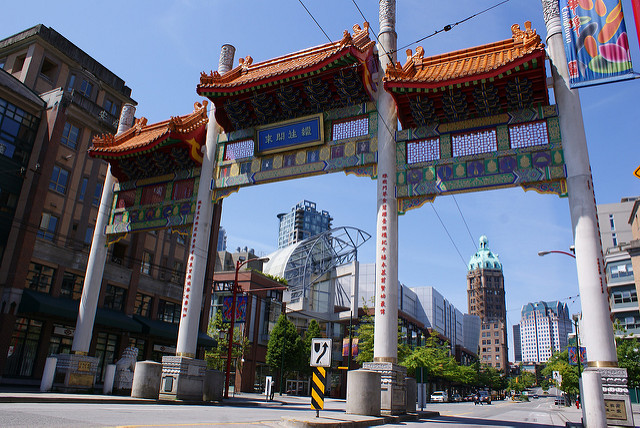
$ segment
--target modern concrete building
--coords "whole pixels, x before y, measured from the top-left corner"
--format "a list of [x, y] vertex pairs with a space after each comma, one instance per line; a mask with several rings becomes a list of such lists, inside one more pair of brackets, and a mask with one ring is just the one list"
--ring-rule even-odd
[[218, 238], [216, 250], [219, 251], [226, 251], [227, 249], [227, 239], [226, 230], [222, 227], [220, 227], [219, 230], [218, 234]]
[[568, 346], [568, 336], [572, 331], [572, 324], [567, 304], [556, 301], [548, 302], [541, 301], [524, 305], [521, 312], [521, 320], [519, 326], [521, 349], [521, 361], [531, 363], [542, 363], [547, 361], [553, 353], [562, 351]]
[[[0, 169], [3, 173], [0, 201], [0, 250], [2, 257], [0, 268], [0, 374], [2, 382], [39, 383], [47, 355], [70, 353], [94, 225], [107, 169], [106, 163], [86, 156], [93, 136], [116, 133], [121, 106], [135, 103], [124, 81], [52, 28], [38, 25], [0, 41], [0, 136]], [[138, 358], [160, 361], [162, 355], [174, 355], [181, 305], [188, 237], [165, 230], [130, 235], [117, 242], [110, 242], [89, 353], [99, 359], [96, 383], [101, 383], [105, 367], [119, 357], [128, 345], [139, 348]], [[211, 345], [213, 341], [204, 334], [198, 343]]]
[[278, 214], [279, 223], [278, 248], [283, 248], [319, 234], [330, 229], [332, 218], [326, 210], [318, 211], [314, 202], [303, 200], [291, 208], [290, 212]]
[[469, 314], [476, 315], [481, 318], [480, 351], [479, 356], [481, 363], [490, 365], [499, 370], [508, 370], [508, 350], [506, 320], [505, 293], [504, 282], [502, 267], [497, 255], [488, 248], [488, 240], [486, 236], [482, 236], [479, 240], [479, 249], [469, 261], [467, 278], [468, 310]]
[[616, 335], [621, 336], [640, 336], [640, 313], [638, 303], [638, 290], [636, 286], [633, 261], [629, 249], [633, 253], [631, 244], [634, 240], [631, 224], [632, 220], [632, 212], [640, 197], [622, 198], [621, 203], [605, 204], [597, 205], [598, 217], [604, 255], [605, 268], [609, 293], [610, 306], [614, 322], [617, 328]]
[[520, 328], [520, 324], [514, 324], [513, 327], [514, 354], [514, 361], [517, 362], [522, 362], [522, 354], [521, 341]]

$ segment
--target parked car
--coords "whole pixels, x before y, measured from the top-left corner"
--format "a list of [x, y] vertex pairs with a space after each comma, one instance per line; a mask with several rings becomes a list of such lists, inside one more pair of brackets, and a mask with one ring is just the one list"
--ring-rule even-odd
[[433, 402], [448, 402], [448, 395], [446, 391], [435, 391], [430, 397], [430, 401]]
[[464, 397], [464, 401], [467, 402], [471, 402], [475, 401], [475, 394], [469, 394]]
[[477, 392], [479, 399], [480, 402], [483, 403], [491, 404], [491, 397], [487, 391], [482, 390]]
[[460, 402], [462, 401], [462, 397], [458, 394], [456, 392], [454, 395], [453, 393], [450, 399], [451, 402]]

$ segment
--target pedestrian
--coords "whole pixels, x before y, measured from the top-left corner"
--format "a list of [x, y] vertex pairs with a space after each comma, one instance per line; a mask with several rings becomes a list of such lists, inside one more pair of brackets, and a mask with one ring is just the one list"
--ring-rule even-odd
[[474, 405], [478, 405], [480, 402], [479, 395], [477, 392], [474, 396]]

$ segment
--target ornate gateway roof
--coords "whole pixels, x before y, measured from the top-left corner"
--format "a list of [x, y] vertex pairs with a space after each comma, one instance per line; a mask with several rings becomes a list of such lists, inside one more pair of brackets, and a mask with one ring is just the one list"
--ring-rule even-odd
[[197, 93], [208, 98], [216, 105], [216, 120], [227, 133], [234, 130], [243, 129], [308, 115], [329, 109], [371, 101], [374, 90], [371, 75], [377, 69], [373, 51], [375, 43], [368, 38], [369, 23], [364, 22], [364, 28], [354, 25], [352, 34], [345, 30], [343, 38], [338, 41], [311, 48], [270, 60], [254, 64], [252, 57], [241, 58], [237, 67], [222, 75], [214, 71], [209, 74], [202, 73]]
[[206, 110], [207, 100], [202, 103], [195, 103], [193, 113], [187, 115], [174, 117], [168, 120], [147, 126], [147, 118], [136, 119], [134, 126], [127, 131], [117, 136], [106, 134], [94, 137], [92, 146], [88, 150], [90, 156], [103, 159], [111, 164], [113, 175], [121, 182], [137, 179], [163, 175], [199, 166], [202, 162], [202, 155], [201, 148], [205, 143], [208, 118]]
[[404, 129], [435, 123], [449, 122], [481, 117], [548, 104], [548, 93], [546, 88], [545, 51], [540, 38], [531, 27], [531, 23], [526, 21], [524, 32], [516, 23], [511, 27], [512, 39], [425, 58], [423, 47], [418, 47], [415, 54], [407, 49], [407, 61], [403, 66], [399, 63], [387, 67], [383, 87], [393, 95], [398, 107], [399, 118]]

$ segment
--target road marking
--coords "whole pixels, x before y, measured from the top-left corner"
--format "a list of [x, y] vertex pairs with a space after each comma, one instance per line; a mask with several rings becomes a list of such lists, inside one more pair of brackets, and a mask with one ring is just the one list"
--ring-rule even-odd
[[271, 421], [257, 421], [253, 422], [207, 422], [199, 423], [177, 424], [163, 424], [141, 425], [124, 425], [114, 427], [116, 428], [132, 428], [155, 427], [179, 427], [202, 426], [210, 426], [243, 425], [252, 425], [265, 424], [265, 422], [273, 422]]

